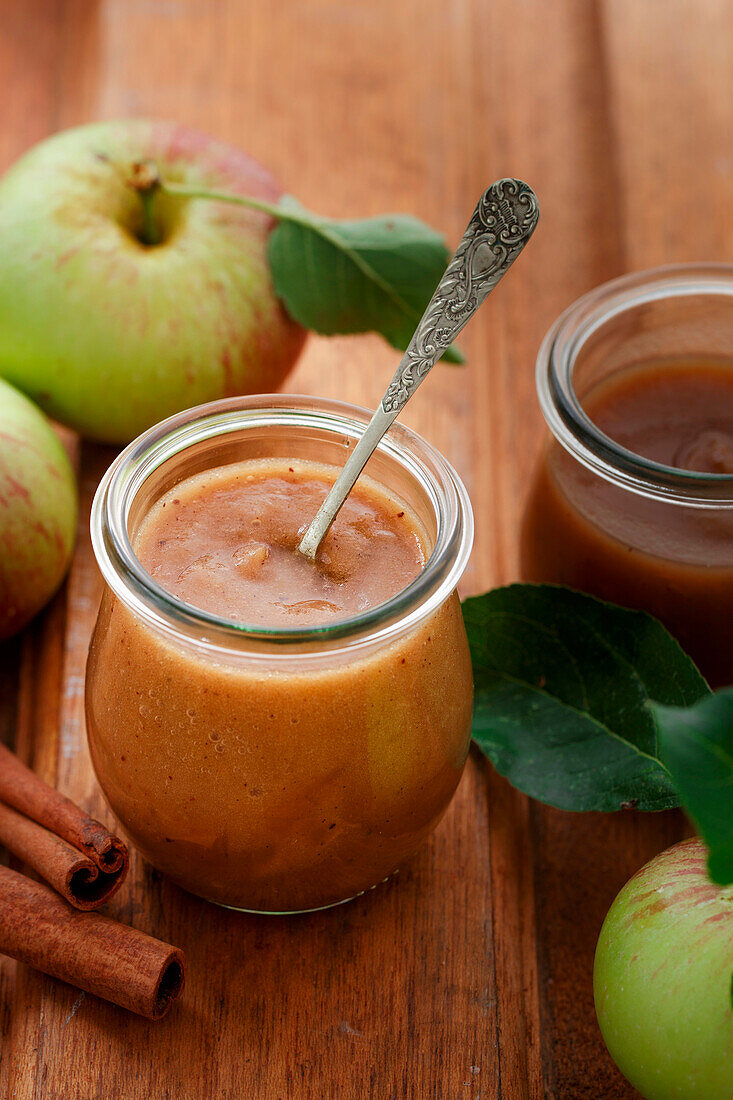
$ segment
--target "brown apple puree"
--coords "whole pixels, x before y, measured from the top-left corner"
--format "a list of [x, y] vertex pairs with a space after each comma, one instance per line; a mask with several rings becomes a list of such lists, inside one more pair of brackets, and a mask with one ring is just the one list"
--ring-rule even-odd
[[[663, 621], [714, 684], [733, 682], [733, 509], [692, 507], [650, 499], [614, 485], [584, 467], [553, 439], [547, 448], [531, 492], [522, 534], [522, 570], [525, 580], [564, 583], [625, 606], [646, 609]], [[703, 473], [733, 473], [733, 368], [718, 364], [660, 362], [638, 365], [604, 381], [583, 398], [583, 408], [594, 423], [614, 441], [636, 454], [662, 464]]]
[[426, 560], [417, 518], [402, 505], [393, 501], [373, 482], [364, 478], [350, 495], [320, 547], [315, 565], [295, 550], [304, 530], [321, 503], [334, 476], [314, 465], [260, 460], [208, 470], [179, 484], [151, 508], [135, 540], [135, 553], [143, 565], [162, 587], [195, 607], [252, 625], [271, 627], [301, 627], [346, 618], [380, 604], [401, 591], [419, 574]]
[[[214, 659], [151, 628], [110, 595], [105, 596], [90, 653], [87, 699], [90, 744], [97, 773], [113, 809], [144, 856], [186, 889], [224, 904], [266, 912], [307, 909], [339, 902], [381, 881], [411, 856], [445, 811], [457, 784], [468, 751], [472, 702], [471, 665], [457, 594], [410, 632], [358, 654], [340, 647], [315, 663]], [[185, 480], [152, 507], [132, 542], [142, 563], [163, 587], [198, 607], [248, 623], [282, 626], [329, 622], [382, 602], [402, 589], [420, 572], [428, 550], [427, 536], [410, 510], [369, 479], [361, 478], [324, 543], [315, 566], [295, 552], [299, 531], [314, 513], [337, 472], [328, 467], [272, 460], [222, 467]]]

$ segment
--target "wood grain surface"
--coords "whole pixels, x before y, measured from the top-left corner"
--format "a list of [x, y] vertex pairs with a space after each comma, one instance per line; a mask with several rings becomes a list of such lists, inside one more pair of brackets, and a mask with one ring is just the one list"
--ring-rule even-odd
[[[482, 188], [502, 174], [524, 177], [539, 194], [543, 217], [531, 247], [461, 340], [470, 366], [437, 369], [411, 404], [404, 418], [443, 451], [468, 483], [477, 516], [477, 543], [463, 591], [470, 594], [517, 577], [516, 541], [524, 494], [542, 431], [532, 380], [535, 353], [548, 323], [579, 293], [624, 271], [668, 261], [730, 258], [733, 250], [733, 98], [733, 8], [727, 0], [208, 0], [4, 0], [0, 7], [0, 169], [38, 139], [59, 128], [97, 118], [146, 114], [177, 119], [238, 144], [266, 163], [305, 204], [328, 215], [358, 216], [399, 209], [420, 215], [456, 242]], [[592, 1010], [592, 952], [604, 913], [621, 884], [646, 859], [682, 833], [678, 815], [568, 815], [528, 803], [475, 756], [448, 816], [416, 861], [390, 884], [335, 912], [290, 919], [254, 919], [218, 910], [183, 893], [137, 859], [128, 885], [109, 907], [112, 914], [185, 949], [190, 963], [186, 995], [166, 1020], [152, 1025], [6, 960], [0, 960], [0, 1095], [19, 1100], [210, 1100], [306, 1100], [386, 1098], [425, 1100], [620, 1100], [635, 1096], [606, 1055]], [[0, 732], [43, 776], [92, 812], [111, 822], [89, 765], [83, 718], [83, 665], [101, 586], [87, 535], [88, 501], [113, 452], [69, 441], [78, 456], [83, 498], [78, 548], [68, 584], [23, 638], [0, 647]], [[395, 366], [397, 355], [375, 337], [310, 341], [288, 388], [374, 406]]]

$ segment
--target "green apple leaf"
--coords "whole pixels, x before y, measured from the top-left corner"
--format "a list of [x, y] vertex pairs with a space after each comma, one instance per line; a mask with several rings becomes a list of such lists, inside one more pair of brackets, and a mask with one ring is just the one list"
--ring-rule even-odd
[[[291, 316], [305, 327], [324, 335], [377, 331], [395, 347], [404, 351], [451, 257], [442, 237], [425, 223], [406, 215], [387, 215], [357, 220], [332, 220], [311, 213], [288, 195], [279, 201], [275, 214], [280, 219], [269, 237], [268, 254], [275, 290]], [[452, 362], [463, 362], [463, 356], [453, 347], [443, 357]]]
[[[270, 214], [277, 222], [268, 239], [268, 256], [274, 288], [291, 317], [305, 327], [323, 335], [349, 334], [376, 331], [385, 337], [396, 349], [405, 350], [451, 257], [441, 235], [416, 218], [399, 214], [356, 220], [329, 219], [308, 211], [293, 196], [283, 196], [275, 205], [262, 199], [161, 179], [156, 166], [145, 163], [142, 184], [136, 184], [145, 203], [145, 194], [157, 188], [182, 198], [211, 200], [241, 205]], [[441, 358], [454, 363], [466, 361], [457, 347], [449, 347]]]
[[694, 705], [684, 708], [651, 704], [659, 729], [660, 755], [680, 794], [682, 802], [710, 851], [708, 864], [710, 876], [714, 882], [723, 885], [733, 882], [733, 688], [727, 688], [703, 699]]
[[612, 811], [628, 806], [654, 811], [680, 804], [674, 782], [660, 758], [658, 724], [648, 702], [687, 706], [710, 693], [706, 683], [692, 662], [657, 620], [645, 613], [622, 609], [565, 588], [547, 585], [512, 585], [463, 602], [463, 610], [474, 668], [475, 694], [473, 737], [479, 747], [511, 783], [534, 798], [566, 810]]

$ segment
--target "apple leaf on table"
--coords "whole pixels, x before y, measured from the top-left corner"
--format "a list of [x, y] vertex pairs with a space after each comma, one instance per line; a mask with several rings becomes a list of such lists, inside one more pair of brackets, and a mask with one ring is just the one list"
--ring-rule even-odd
[[710, 851], [708, 866], [710, 875], [714, 882], [723, 885], [733, 882], [733, 688], [728, 688], [702, 699], [690, 707], [674, 707], [651, 704], [659, 729], [660, 758], [670, 773], [685, 807]]
[[[280, 220], [269, 236], [268, 253], [275, 290], [291, 316], [305, 327], [324, 335], [378, 331], [396, 348], [404, 351], [451, 257], [441, 235], [417, 219], [406, 215], [388, 215], [356, 220], [332, 220], [311, 213], [290, 196], [284, 196], [278, 204]], [[449, 349], [443, 357], [454, 362], [464, 361], [457, 349]]]
[[500, 773], [527, 795], [564, 810], [611, 811], [630, 806], [644, 810], [657, 810], [680, 805], [675, 783], [660, 755], [658, 723], [649, 701], [684, 707], [709, 695], [709, 687], [690, 659], [659, 622], [646, 613], [623, 609], [560, 586], [517, 584], [464, 601], [463, 610], [470, 646], [475, 679], [474, 740]]

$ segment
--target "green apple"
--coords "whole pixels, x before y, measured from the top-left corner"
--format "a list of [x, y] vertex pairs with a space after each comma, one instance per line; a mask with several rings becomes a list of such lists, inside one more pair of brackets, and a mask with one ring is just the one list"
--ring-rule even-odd
[[674, 846], [651, 861], [629, 881], [616, 898], [602, 927], [595, 957], [594, 984], [596, 1011], [605, 1043], [624, 1076], [649, 1100], [731, 1100], [733, 1096], [733, 887], [722, 888], [711, 883], [706, 870], [707, 849], [698, 838]]
[[93, 124], [59, 133], [29, 150], [0, 181], [0, 374], [27, 393], [50, 415], [95, 440], [125, 442], [153, 423], [181, 409], [227, 395], [271, 391], [280, 386], [305, 342], [305, 331], [288, 317], [272, 289], [266, 246], [272, 220], [258, 211], [204, 199], [175, 198], [159, 191], [152, 198], [156, 244], [146, 244], [142, 198], [130, 184], [136, 163], [152, 161], [167, 180], [275, 200], [279, 190], [270, 175], [246, 154], [176, 124], [137, 119]]
[[64, 448], [45, 416], [24, 396], [5, 382], [0, 381], [0, 639], [4, 639], [22, 628], [47, 602], [61, 583], [71, 559], [76, 529], [77, 493], [75, 476]]

